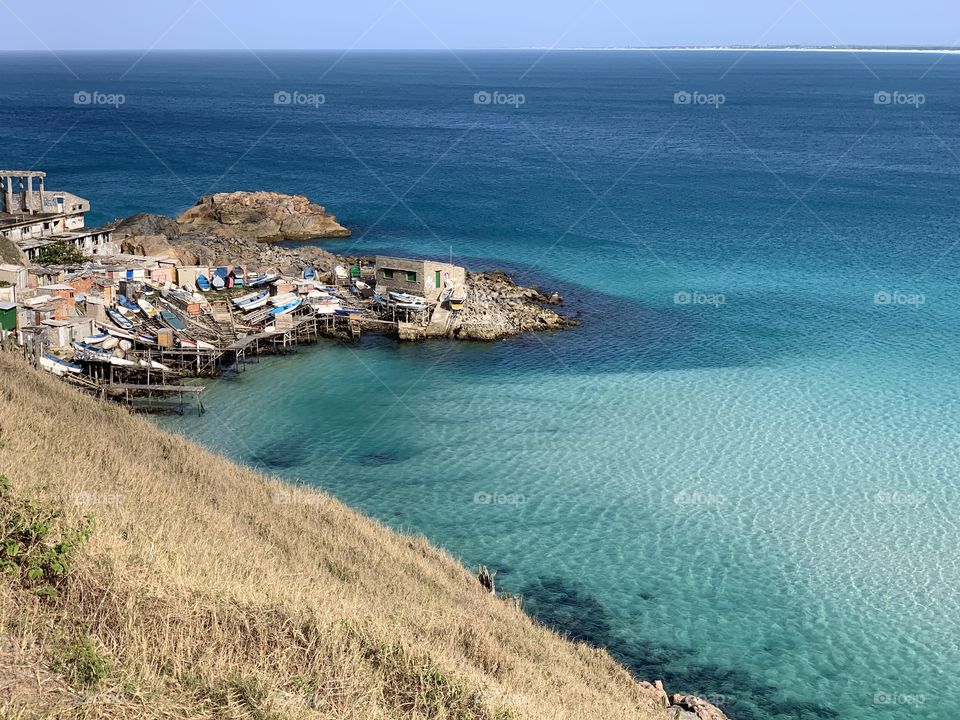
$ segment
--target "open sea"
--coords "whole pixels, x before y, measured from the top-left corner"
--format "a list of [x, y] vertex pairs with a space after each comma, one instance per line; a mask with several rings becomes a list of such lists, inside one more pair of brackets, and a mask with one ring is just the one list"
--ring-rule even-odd
[[143, 211], [176, 215], [205, 193], [246, 188], [308, 194], [353, 230], [353, 238], [324, 243], [332, 251], [370, 255], [383, 252], [450, 257], [472, 269], [500, 267], [567, 298], [566, 309], [584, 320], [580, 328], [493, 344], [444, 343], [405, 345], [370, 335], [357, 347], [327, 342], [251, 366], [248, 372], [214, 382], [205, 397], [208, 414], [156, 420], [242, 462], [323, 488], [395, 528], [425, 535], [470, 565], [497, 568], [498, 589], [523, 595], [530, 612], [571, 636], [605, 646], [642, 678], [663, 678], [669, 690], [704, 694], [735, 720], [954, 720], [960, 706], [960, 96], [960, 57], [907, 54], [576, 51], [505, 52], [219, 53], [7, 54], [0, 69], [0, 165], [45, 169], [48, 188], [70, 190], [92, 201], [91, 224]]

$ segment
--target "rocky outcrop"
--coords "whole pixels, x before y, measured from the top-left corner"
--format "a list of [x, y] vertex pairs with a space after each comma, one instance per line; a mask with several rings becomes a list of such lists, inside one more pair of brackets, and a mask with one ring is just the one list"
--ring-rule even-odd
[[452, 335], [459, 338], [490, 341], [513, 336], [529, 331], [538, 331], [568, 328], [580, 324], [577, 320], [561, 315], [545, 305], [559, 305], [563, 300], [556, 292], [549, 296], [542, 293], [535, 287], [523, 287], [517, 284], [511, 276], [499, 271], [483, 273], [468, 273], [467, 284], [469, 293], [467, 301], [452, 330]]
[[166, 216], [144, 213], [140, 213], [120, 222], [114, 230], [114, 240], [120, 243], [121, 252], [154, 257], [167, 257], [176, 258], [187, 265], [188, 258], [181, 257], [177, 243], [180, 237], [180, 231], [176, 222]]
[[675, 694], [670, 696], [668, 710], [676, 712], [677, 720], [728, 720], [727, 716], [716, 706], [697, 696]]
[[20, 265], [24, 264], [25, 259], [14, 242], [4, 237], [0, 237], [0, 262], [4, 263]]
[[339, 224], [334, 216], [326, 212], [324, 207], [311, 203], [307, 197], [300, 195], [286, 195], [274, 192], [259, 191], [220, 193], [201, 197], [195, 206], [182, 213], [177, 219], [181, 232], [209, 235], [226, 238], [251, 238], [262, 242], [286, 240], [305, 240], [321, 238], [348, 237], [351, 232]]

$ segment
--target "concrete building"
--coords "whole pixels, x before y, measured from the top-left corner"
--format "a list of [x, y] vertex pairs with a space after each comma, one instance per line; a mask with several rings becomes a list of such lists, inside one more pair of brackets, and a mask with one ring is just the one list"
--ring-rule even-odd
[[52, 235], [19, 241], [17, 245], [30, 262], [37, 262], [43, 248], [52, 245], [59, 244], [72, 245], [86, 257], [109, 256], [116, 255], [119, 251], [119, 244], [113, 241], [111, 228], [82, 228], [76, 231], [56, 233]]
[[462, 267], [430, 260], [417, 260], [378, 256], [375, 262], [375, 278], [376, 286], [381, 292], [398, 291], [422, 296], [435, 302], [443, 288], [466, 284], [466, 270]]
[[47, 190], [45, 186], [45, 173], [38, 171], [14, 170], [0, 170], [0, 189], [2, 193], [2, 205], [0, 209], [0, 235], [16, 243], [31, 262], [35, 261], [41, 249], [45, 246], [60, 242], [71, 244], [86, 255], [106, 255], [116, 253], [117, 249], [112, 243], [112, 228], [85, 229], [85, 215], [90, 209], [90, 203], [85, 199], [65, 191]]

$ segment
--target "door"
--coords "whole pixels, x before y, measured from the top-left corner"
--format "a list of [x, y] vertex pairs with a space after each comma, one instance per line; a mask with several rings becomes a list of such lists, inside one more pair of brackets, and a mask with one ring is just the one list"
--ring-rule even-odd
[[437, 270], [436, 272], [435, 270], [435, 288], [439, 289], [441, 286], [441, 271]]

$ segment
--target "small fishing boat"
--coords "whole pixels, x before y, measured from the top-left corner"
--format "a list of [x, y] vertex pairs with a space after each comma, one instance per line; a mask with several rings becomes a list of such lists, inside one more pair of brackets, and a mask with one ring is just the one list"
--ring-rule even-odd
[[115, 337], [111, 336], [102, 342], [100, 346], [102, 349], [111, 351], [119, 346], [120, 340]]
[[341, 265], [337, 265], [334, 269], [335, 274], [336, 278], [341, 279], [347, 279], [349, 276], [349, 271]]
[[97, 323], [98, 329], [103, 333], [115, 339], [134, 340], [135, 336], [131, 333], [113, 326], [99, 323]]
[[307, 281], [313, 281], [316, 277], [316, 270], [312, 267], [307, 267], [303, 272], [302, 278]]
[[98, 345], [105, 341], [110, 336], [105, 333], [99, 333], [99, 334], [92, 336], [85, 337], [83, 340], [84, 343], [90, 345]]
[[352, 288], [355, 294], [359, 295], [360, 297], [368, 299], [374, 297], [374, 289], [368, 284], [360, 280], [355, 280]]
[[224, 278], [219, 275], [215, 274], [210, 281], [213, 288], [218, 291], [224, 289], [226, 284]]
[[179, 342], [182, 348], [206, 351], [214, 351], [218, 348], [211, 344], [201, 340], [194, 340], [187, 338], [179, 338]]
[[119, 341], [118, 348], [125, 352], [129, 352], [133, 347], [133, 343], [129, 340], [124, 339]]
[[153, 317], [157, 314], [157, 310], [150, 302], [143, 298], [139, 298], [137, 302], [138, 307], [140, 308], [143, 313], [149, 317]]
[[301, 298], [297, 297], [287, 303], [276, 307], [270, 311], [270, 315], [277, 316], [285, 315], [290, 313], [297, 309], [303, 302]]
[[73, 373], [77, 374], [82, 372], [82, 368], [75, 364], [48, 353], [40, 358], [40, 367], [59, 376], [69, 373]]
[[140, 309], [138, 305], [131, 301], [123, 294], [118, 294], [118, 302], [121, 307], [134, 313], [139, 313]]
[[467, 296], [467, 292], [464, 286], [460, 285], [460, 286], [455, 287], [449, 297], [449, 305], [451, 310], [462, 310]]
[[243, 305], [247, 302], [251, 301], [259, 296], [261, 294], [258, 292], [252, 292], [232, 300], [233, 304], [238, 307]]
[[265, 306], [270, 301], [269, 291], [264, 291], [259, 297], [243, 305], [240, 309], [245, 312], [248, 312]]
[[253, 280], [247, 283], [247, 287], [256, 287], [272, 283], [279, 279], [279, 276], [274, 274], [262, 274]]
[[233, 301], [236, 306], [242, 310], [252, 309], [256, 307], [260, 307], [269, 300], [269, 289], [264, 290], [246, 295]]
[[182, 331], [186, 330], [186, 326], [180, 318], [171, 311], [165, 310], [160, 312], [160, 316], [165, 323], [173, 329], [176, 330]]
[[129, 330], [133, 329], [133, 323], [115, 309], [108, 309], [107, 314], [116, 325], [125, 330]]
[[362, 317], [362, 310], [355, 308], [336, 308], [333, 314], [339, 316], [343, 316], [353, 318], [358, 318]]
[[141, 367], [164, 372], [173, 372], [170, 368], [156, 361], [149, 361], [141, 358], [138, 362]]
[[211, 288], [211, 284], [209, 279], [203, 274], [199, 274], [196, 279], [196, 285], [199, 290], [203, 292], [208, 292]]
[[281, 306], [287, 304], [297, 297], [294, 293], [284, 293], [270, 298], [269, 302], [276, 307]]

